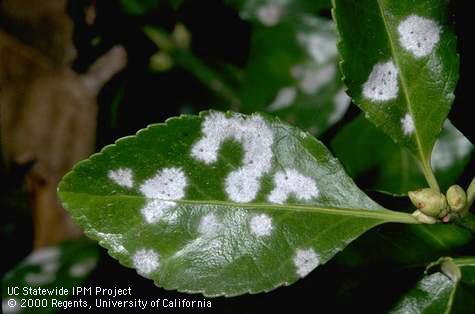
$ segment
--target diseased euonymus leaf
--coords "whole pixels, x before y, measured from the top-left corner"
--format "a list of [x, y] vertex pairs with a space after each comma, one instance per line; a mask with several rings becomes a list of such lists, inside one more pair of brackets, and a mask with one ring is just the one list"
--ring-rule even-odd
[[453, 93], [458, 77], [458, 68], [459, 60], [456, 51], [456, 39], [447, 22], [447, 1], [442, 0], [417, 2], [406, 0], [334, 0], [333, 14], [337, 24], [340, 40], [338, 45], [342, 60], [341, 67], [349, 94], [373, 122], [394, 140], [408, 148], [421, 163], [426, 177], [432, 187], [436, 189], [437, 185], [430, 169], [430, 157], [433, 146], [449, 111], [454, 97]]
[[[99, 256], [99, 248], [95, 243], [89, 240], [68, 240], [59, 245], [43, 248], [36, 250], [29, 255], [15, 268], [7, 273], [2, 279], [2, 313], [56, 313], [63, 302], [72, 297], [72, 288], [80, 286], [84, 283], [97, 264]], [[43, 295], [36, 292], [38, 288], [47, 289], [52, 292]], [[14, 287], [18, 287], [15, 295], [8, 294]], [[68, 289], [68, 293], [58, 292], [60, 288]]]
[[[349, 175], [355, 179], [370, 172], [374, 173], [375, 177], [365, 181], [369, 183], [364, 188], [382, 191], [398, 195], [406, 195], [410, 191], [425, 187], [426, 183], [422, 171], [412, 155], [408, 150], [395, 144], [389, 137], [377, 128], [361, 115], [349, 124], [345, 125], [332, 141], [332, 148], [336, 156], [344, 166]], [[447, 120], [444, 124], [444, 127], [435, 144], [431, 159], [434, 171], [442, 190], [446, 191], [458, 178], [463, 172], [471, 158], [473, 147], [471, 142]], [[360, 151], [360, 154], [355, 154], [354, 151]]]
[[302, 15], [300, 19], [283, 22], [274, 27], [265, 27], [254, 24], [251, 42], [251, 56], [245, 72], [241, 94], [242, 103], [241, 112], [267, 111], [315, 135], [320, 135], [332, 125], [340, 120], [346, 111], [350, 103], [350, 98], [346, 95], [337, 66], [337, 59], [336, 36], [334, 23], [328, 19]]
[[412, 313], [471, 313], [475, 308], [475, 257], [468, 257], [455, 259], [445, 258], [439, 260], [441, 271], [426, 275], [418, 282], [416, 286], [407, 293], [393, 308], [389, 313]]
[[339, 163], [320, 142], [308, 134], [266, 115], [255, 114], [251, 116], [212, 111], [196, 116], [185, 116], [169, 119], [166, 124], [153, 125], [134, 136], [122, 139], [78, 165], [61, 182], [59, 192], [63, 204], [89, 236], [97, 240], [124, 265], [136, 268], [139, 273], [154, 280], [161, 287], [189, 292], [200, 292], [208, 296], [229, 295], [267, 291], [282, 285], [290, 284], [327, 261], [354, 239], [373, 226], [386, 222], [416, 223], [411, 215], [384, 209], [361, 192], [344, 172]]

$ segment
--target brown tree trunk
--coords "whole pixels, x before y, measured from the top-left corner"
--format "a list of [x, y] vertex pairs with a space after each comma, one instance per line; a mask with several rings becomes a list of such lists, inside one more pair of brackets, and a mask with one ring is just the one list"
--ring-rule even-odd
[[66, 12], [66, 0], [58, 0], [43, 2], [35, 0], [3, 0], [0, 5], [0, 130], [2, 150], [7, 164], [32, 164], [25, 179], [33, 216], [34, 228], [34, 249], [54, 244], [66, 239], [79, 236], [81, 232], [58, 202], [57, 193], [57, 185], [62, 176], [69, 171], [76, 162], [89, 156], [95, 149], [96, 116], [97, 112], [96, 97], [101, 88], [111, 77], [125, 66], [126, 56], [124, 49], [116, 46], [95, 62], [88, 73], [80, 76], [69, 67], [76, 53], [72, 41], [72, 23]]

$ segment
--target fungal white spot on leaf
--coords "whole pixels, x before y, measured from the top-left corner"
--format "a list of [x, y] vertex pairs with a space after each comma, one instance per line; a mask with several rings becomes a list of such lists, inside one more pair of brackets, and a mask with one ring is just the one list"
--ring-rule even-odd
[[438, 24], [432, 20], [415, 15], [410, 15], [398, 25], [399, 41], [401, 46], [412, 53], [417, 58], [423, 57], [429, 55], [440, 40], [440, 28]]
[[139, 274], [144, 275], [148, 275], [153, 272], [157, 270], [160, 264], [159, 259], [159, 254], [151, 249], [140, 249], [134, 254], [132, 259], [134, 267], [136, 268]]
[[183, 171], [179, 168], [171, 167], [173, 168], [165, 168], [161, 170], [153, 177], [145, 181], [140, 188], [140, 191], [148, 198], [154, 198], [162, 200], [177, 200], [183, 198], [185, 195], [185, 188], [187, 185], [187, 179]]
[[294, 101], [296, 97], [297, 93], [295, 87], [289, 86], [290, 87], [285, 87], [279, 90], [274, 100], [268, 108], [269, 111], [276, 111], [287, 107], [291, 105]]
[[346, 88], [341, 88], [336, 94], [333, 99], [334, 105], [335, 105], [334, 109], [330, 115], [329, 118], [329, 123], [334, 123], [342, 118], [345, 113], [350, 105], [351, 101], [350, 97], [346, 94], [345, 89]]
[[28, 273], [26, 274], [24, 279], [27, 284], [34, 286], [39, 286], [51, 283], [52, 282], [56, 279], [56, 274], [51, 272], [44, 272], [46, 273], [41, 272], [43, 273]]
[[444, 124], [445, 129], [436, 142], [431, 157], [431, 165], [436, 170], [445, 170], [468, 156], [473, 149], [472, 143], [459, 131], [450, 123], [447, 120]]
[[271, 233], [273, 228], [272, 221], [271, 217], [265, 214], [258, 214], [260, 215], [253, 216], [250, 221], [250, 229], [253, 234], [259, 237], [264, 236], [269, 236]]
[[264, 4], [257, 8], [256, 12], [256, 16], [259, 21], [264, 25], [270, 27], [274, 26], [278, 24], [284, 12], [283, 1], [277, 1], [268, 1]]
[[292, 195], [301, 200], [308, 200], [319, 196], [319, 190], [316, 185], [315, 181], [311, 178], [303, 175], [293, 169], [284, 169], [286, 170], [277, 172], [274, 176], [274, 188], [268, 196], [268, 200], [273, 203], [282, 204]]
[[60, 250], [56, 247], [47, 247], [35, 251], [33, 252], [25, 259], [24, 264], [32, 265], [39, 264], [43, 265], [46, 264], [56, 261], [58, 261], [60, 256]]
[[373, 68], [369, 76], [367, 81], [363, 84], [363, 96], [373, 101], [387, 101], [396, 98], [399, 92], [398, 71], [394, 64], [392, 60], [384, 63], [377, 63]]
[[293, 68], [292, 72], [299, 81], [299, 87], [304, 93], [309, 95], [314, 94], [320, 91], [320, 90], [334, 79], [337, 72], [337, 68], [335, 64], [330, 64], [323, 66], [310, 66], [302, 71], [299, 71], [297, 67]]
[[402, 129], [405, 136], [406, 135], [410, 135], [414, 132], [415, 128], [413, 117], [408, 113], [406, 113], [404, 117], [401, 120]]
[[328, 62], [337, 56], [337, 50], [336, 39], [333, 33], [327, 35], [318, 33], [322, 31], [319, 28], [318, 32], [313, 32], [309, 34], [301, 32], [297, 36], [299, 42], [305, 46], [310, 56], [319, 64], [323, 64]]
[[133, 174], [131, 169], [125, 168], [121, 168], [114, 170], [110, 170], [108, 173], [108, 177], [117, 184], [123, 187], [130, 188], [132, 188], [134, 184], [133, 179]]
[[172, 201], [151, 200], [140, 210], [146, 222], [151, 224], [156, 223], [162, 220], [166, 222], [174, 222], [177, 217], [176, 211], [169, 211], [176, 206], [176, 203]]
[[99, 240], [99, 242], [105, 242], [112, 247], [112, 251], [116, 252], [117, 253], [128, 253], [127, 249], [122, 245], [123, 238], [124, 237], [120, 234], [105, 233], [94, 230], [91, 231], [91, 233], [96, 236]]
[[56, 277], [56, 273], [59, 267], [60, 250], [56, 247], [48, 247], [33, 252], [26, 258], [23, 264], [26, 265], [35, 265], [40, 266], [40, 271], [27, 273], [24, 278], [26, 283], [32, 285], [42, 285], [50, 283], [54, 281]]
[[214, 234], [218, 231], [221, 226], [215, 214], [210, 213], [202, 217], [199, 224], [198, 228], [198, 232], [202, 235], [209, 235]]
[[[417, 314], [421, 313], [421, 309], [426, 309], [429, 307], [433, 300], [443, 299], [443, 295], [447, 292], [447, 289], [453, 289], [454, 283], [447, 276], [439, 272], [437, 272], [423, 278], [416, 286], [419, 291], [418, 295], [410, 295], [402, 299], [391, 312], [395, 314]], [[421, 294], [425, 294], [430, 296], [430, 298], [420, 298]]]
[[318, 255], [313, 249], [309, 248], [310, 249], [297, 249], [296, 253], [293, 259], [294, 264], [297, 270], [296, 271], [299, 276], [304, 278], [308, 274], [320, 264], [320, 260]]
[[92, 271], [95, 267], [97, 263], [97, 259], [93, 257], [86, 259], [75, 264], [69, 269], [69, 272], [70, 276], [75, 277], [83, 277]]
[[225, 140], [235, 140], [242, 144], [244, 152], [243, 163], [241, 167], [231, 172], [225, 180], [225, 189], [229, 197], [232, 201], [244, 203], [252, 201], [256, 196], [260, 188], [260, 178], [270, 170], [273, 153], [272, 154], [273, 132], [267, 125], [262, 117], [258, 115], [254, 115], [246, 119], [242, 116], [235, 113], [232, 117], [228, 118], [222, 113], [218, 112], [212, 112], [205, 119], [202, 125], [203, 136], [198, 142], [193, 145], [191, 152], [192, 157], [207, 164], [211, 164], [217, 161], [219, 148]]
[[162, 219], [167, 222], [174, 222], [177, 217], [176, 211], [169, 210], [176, 206], [175, 200], [182, 199], [185, 195], [185, 189], [187, 185], [187, 177], [181, 169], [172, 167], [162, 169], [152, 178], [145, 181], [140, 188], [140, 191], [149, 199], [146, 204], [141, 210], [142, 215], [147, 223], [155, 223]]

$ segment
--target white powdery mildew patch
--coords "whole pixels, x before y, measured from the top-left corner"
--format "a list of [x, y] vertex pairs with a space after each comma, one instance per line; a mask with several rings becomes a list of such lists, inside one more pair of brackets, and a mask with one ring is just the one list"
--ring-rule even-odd
[[410, 296], [403, 298], [402, 302], [398, 303], [395, 307], [390, 313], [397, 314], [418, 314], [429, 306], [433, 300], [439, 299], [442, 295], [446, 293], [448, 289], [453, 289], [454, 283], [445, 275], [441, 273], [434, 273], [424, 278], [418, 283], [417, 288], [421, 290], [421, 293], [426, 294], [432, 296], [429, 298], [421, 298], [418, 296]]
[[157, 270], [160, 265], [159, 258], [159, 254], [151, 249], [140, 249], [134, 254], [132, 258], [134, 267], [136, 268], [139, 274], [144, 275], [148, 275], [153, 272]]
[[459, 161], [467, 157], [473, 149], [472, 143], [450, 123], [447, 120], [444, 124], [445, 130], [444, 131], [436, 142], [434, 147], [431, 159], [431, 164], [435, 170], [445, 170], [454, 165]]
[[120, 234], [105, 233], [94, 230], [90, 232], [95, 235], [99, 240], [101, 242], [105, 242], [112, 247], [112, 251], [116, 252], [117, 253], [128, 253], [127, 249], [122, 245], [123, 238], [124, 237]]
[[4, 298], [2, 301], [2, 313], [6, 314], [19, 313], [21, 309], [21, 305], [20, 301], [16, 298], [8, 297], [9, 298]]
[[399, 92], [398, 71], [394, 64], [392, 60], [382, 63], [377, 63], [373, 68], [369, 76], [367, 81], [363, 84], [363, 96], [373, 101], [387, 101], [396, 98]]
[[414, 132], [415, 128], [413, 117], [408, 113], [406, 113], [404, 117], [401, 120], [402, 129], [405, 136], [406, 135], [410, 135]]
[[174, 223], [178, 217], [177, 212], [172, 210], [176, 205], [176, 203], [172, 201], [151, 200], [140, 210], [146, 222], [151, 224], [159, 222], [161, 220], [168, 223]]
[[271, 0], [257, 8], [256, 12], [256, 16], [259, 21], [264, 25], [270, 27], [277, 25], [283, 15], [284, 11], [284, 6], [286, 1], [281, 1]]
[[225, 180], [225, 189], [229, 197], [233, 201], [243, 203], [252, 201], [256, 196], [260, 188], [260, 178], [271, 169], [272, 154], [273, 132], [267, 125], [262, 117], [258, 115], [254, 115], [246, 119], [243, 116], [236, 114], [228, 119], [223, 113], [217, 112], [212, 112], [205, 119], [202, 125], [203, 136], [198, 142], [193, 145], [191, 152], [192, 157], [209, 165], [217, 161], [219, 148], [225, 140], [231, 139], [242, 143], [244, 152], [243, 165], [236, 170], [231, 172]]
[[69, 271], [69, 275], [72, 277], [83, 277], [92, 271], [95, 267], [97, 263], [97, 259], [93, 257], [86, 259], [77, 263], [70, 267]]
[[306, 33], [298, 33], [297, 37], [300, 43], [304, 45], [307, 49], [309, 54], [317, 63], [321, 64], [325, 63], [329, 61], [337, 56], [337, 51], [336, 38], [333, 36], [315, 33], [308, 34]]
[[274, 176], [274, 188], [268, 196], [268, 200], [273, 203], [282, 204], [292, 195], [301, 200], [310, 200], [311, 198], [319, 196], [319, 191], [314, 180], [311, 178], [303, 175], [293, 169], [286, 169], [283, 171], [279, 171]]
[[211, 235], [216, 233], [221, 227], [222, 226], [215, 214], [211, 213], [202, 217], [200, 220], [198, 228], [198, 232], [202, 235]]
[[423, 57], [429, 55], [440, 40], [440, 28], [438, 24], [432, 20], [415, 15], [410, 15], [398, 25], [399, 41], [401, 46], [412, 53], [417, 58]]
[[283, 88], [279, 90], [273, 102], [269, 105], [268, 110], [271, 111], [276, 111], [287, 107], [291, 105], [295, 99], [297, 94], [295, 87], [289, 86]]
[[294, 264], [297, 270], [296, 271], [299, 276], [304, 277], [320, 264], [320, 259], [316, 252], [310, 248], [308, 249], [297, 249], [296, 253], [293, 259]]
[[39, 286], [51, 283], [52, 282], [56, 279], [56, 274], [52, 272], [43, 272], [39, 273], [28, 273], [26, 274], [24, 279], [27, 284], [34, 286]]
[[271, 233], [273, 228], [272, 221], [271, 217], [265, 214], [260, 214], [252, 217], [250, 221], [250, 227], [251, 233], [259, 237], [264, 236], [269, 236]]
[[307, 68], [301, 68], [300, 66], [296, 66], [291, 69], [292, 75], [297, 79], [299, 79], [299, 87], [304, 93], [309, 95], [314, 94], [320, 91], [320, 90], [334, 79], [337, 72], [336, 64], [328, 64], [323, 66], [310, 66]]
[[120, 168], [113, 170], [109, 170], [108, 175], [109, 178], [117, 184], [123, 187], [130, 188], [132, 188], [134, 184], [133, 179], [133, 174], [131, 169], [125, 168]]
[[345, 89], [346, 88], [341, 88], [336, 94], [333, 99], [334, 105], [335, 105], [334, 109], [330, 115], [329, 118], [329, 123], [333, 123], [341, 119], [347, 110], [351, 102], [351, 101], [350, 97], [346, 94]]
[[33, 252], [25, 259], [24, 263], [27, 264], [31, 265], [40, 264], [45, 264], [50, 263], [59, 259], [60, 255], [60, 250], [56, 247], [47, 247]]
[[155, 223], [164, 218], [168, 222], [174, 222], [177, 217], [177, 213], [169, 210], [176, 206], [175, 200], [182, 199], [185, 195], [185, 189], [187, 185], [187, 178], [183, 171], [179, 168], [172, 167], [159, 170], [156, 175], [150, 179], [146, 180], [140, 187], [140, 191], [149, 199], [147, 203], [141, 210], [142, 215], [147, 223]]
[[40, 272], [36, 273], [31, 272], [26, 274], [24, 279], [27, 284], [32, 285], [42, 285], [50, 283], [54, 281], [56, 277], [56, 273], [59, 267], [59, 263], [60, 251], [57, 247], [48, 247], [36, 251], [32, 253], [28, 256], [24, 262], [24, 265], [36, 265], [40, 266]]

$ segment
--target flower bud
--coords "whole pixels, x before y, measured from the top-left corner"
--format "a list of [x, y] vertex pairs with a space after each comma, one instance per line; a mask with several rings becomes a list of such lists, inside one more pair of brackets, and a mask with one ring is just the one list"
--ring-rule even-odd
[[435, 224], [437, 221], [437, 219], [433, 217], [426, 215], [419, 210], [417, 210], [412, 213], [412, 216], [416, 218], [419, 222], [426, 224]]
[[408, 195], [413, 204], [423, 213], [428, 216], [441, 218], [448, 214], [448, 210], [447, 201], [444, 195], [436, 191], [428, 188], [418, 190], [409, 192]]
[[467, 201], [467, 197], [465, 191], [458, 185], [452, 185], [447, 191], [447, 200], [450, 207], [452, 211], [456, 212], [460, 212], [461, 211], [465, 208]]

